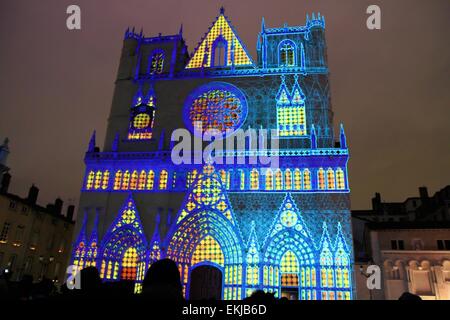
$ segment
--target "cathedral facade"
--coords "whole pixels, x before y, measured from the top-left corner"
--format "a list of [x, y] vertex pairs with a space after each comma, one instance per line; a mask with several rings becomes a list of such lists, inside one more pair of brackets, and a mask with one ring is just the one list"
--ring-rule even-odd
[[[177, 35], [149, 37], [133, 30], [126, 30], [105, 141], [101, 151], [93, 134], [85, 158], [86, 169], [81, 195], [71, 263], [80, 267], [97, 266], [103, 281], [134, 280], [136, 293], [140, 291], [145, 272], [157, 259], [170, 258], [178, 265], [186, 298], [242, 299], [259, 289], [292, 299], [311, 300], [353, 300], [353, 258], [347, 166], [348, 150], [343, 125], [335, 139], [331, 104], [325, 40], [325, 18], [319, 14], [307, 17], [305, 25], [267, 28], [263, 19], [257, 42], [257, 59], [252, 58], [222, 8], [220, 13], [192, 53], [188, 53], [181, 28]], [[226, 159], [245, 159], [233, 163], [213, 161], [175, 163], [172, 156], [175, 144], [171, 133], [180, 128], [199, 133], [212, 129], [231, 137], [240, 129], [271, 130], [278, 134], [256, 141], [245, 137], [245, 150], [225, 149], [222, 153]], [[276, 168], [260, 161], [250, 161], [250, 154], [277, 156], [278, 164]]]

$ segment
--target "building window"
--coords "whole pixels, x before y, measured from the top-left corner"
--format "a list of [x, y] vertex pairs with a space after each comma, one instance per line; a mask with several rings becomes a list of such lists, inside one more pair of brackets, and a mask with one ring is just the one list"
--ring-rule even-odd
[[265, 190], [273, 190], [273, 174], [271, 169], [268, 169], [266, 172], [265, 186]]
[[290, 40], [284, 40], [280, 43], [279, 48], [279, 66], [282, 67], [290, 67], [295, 66], [295, 44]]
[[129, 248], [128, 248], [124, 255], [122, 262], [122, 266], [121, 279], [124, 280], [136, 280], [137, 272], [137, 268], [139, 260], [138, 258], [138, 254], [136, 249], [132, 247], [131, 247]]
[[2, 230], [0, 234], [0, 243], [6, 243], [8, 239], [8, 236], [11, 224], [9, 222], [5, 222], [3, 226]]
[[149, 170], [147, 178], [147, 190], [152, 190], [154, 186], [154, 172], [153, 170]]
[[30, 245], [30, 250], [36, 250], [36, 249], [38, 245], [40, 233], [39, 231], [34, 231], [31, 238]]
[[334, 190], [335, 188], [335, 177], [334, 170], [331, 168], [330, 167], [327, 171], [327, 184], [328, 190]]
[[160, 173], [159, 184], [159, 189], [161, 190], [165, 190], [167, 187], [168, 176], [168, 172], [166, 170], [162, 170]]
[[341, 168], [338, 168], [336, 171], [336, 177], [337, 189], [341, 190], [345, 189], [345, 185], [344, 172]]
[[224, 37], [223, 36], [219, 36], [214, 42], [212, 47], [213, 53], [212, 57], [211, 66], [217, 67], [226, 66], [227, 64], [227, 43]]
[[257, 169], [252, 169], [250, 176], [250, 184], [251, 190], [258, 190], [259, 188], [259, 173]]
[[318, 187], [320, 190], [324, 190], [325, 188], [325, 172], [323, 168], [320, 168], [318, 171], [317, 178], [318, 176]]
[[450, 250], [450, 240], [437, 240], [437, 246], [438, 250]]
[[164, 54], [161, 52], [156, 52], [152, 54], [150, 62], [149, 71], [149, 72], [151, 75], [160, 74], [162, 73], [164, 64]]
[[203, 133], [210, 130], [226, 136], [232, 133], [242, 125], [245, 119], [247, 112], [247, 105], [245, 96], [239, 89], [229, 84], [218, 82], [213, 82], [198, 88], [188, 96], [185, 103], [184, 116], [186, 124], [191, 131], [197, 134]]
[[391, 249], [394, 250], [404, 250], [404, 241], [402, 240], [391, 240]]
[[10, 209], [15, 209], [16, 207], [16, 202], [12, 201], [10, 201], [9, 206]]
[[292, 174], [290, 170], [291, 169], [286, 169], [285, 174], [285, 190], [291, 190], [292, 188]]
[[20, 246], [22, 242], [22, 239], [24, 231], [24, 226], [20, 226], [22, 225], [18, 226], [17, 226], [16, 230], [15, 239], [13, 245], [14, 246]]
[[132, 190], [136, 190], [138, 181], [138, 174], [136, 170], [134, 170], [131, 175], [130, 188]]
[[146, 96], [144, 97], [140, 88], [134, 99], [133, 104], [131, 108], [131, 113], [128, 134], [128, 140], [148, 140], [152, 138], [152, 132], [154, 124], [155, 115], [156, 111], [156, 99], [155, 94], [153, 88], [150, 88]]

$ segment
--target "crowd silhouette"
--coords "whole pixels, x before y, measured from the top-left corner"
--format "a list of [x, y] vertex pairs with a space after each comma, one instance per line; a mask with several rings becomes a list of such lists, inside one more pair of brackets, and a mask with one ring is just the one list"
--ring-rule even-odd
[[[156, 301], [161, 300], [169, 301], [177, 303], [181, 303], [185, 301], [183, 295], [179, 271], [175, 262], [169, 259], [162, 259], [152, 264], [146, 274], [142, 286], [142, 294], [134, 294], [135, 282], [125, 280], [110, 282], [102, 282], [100, 276], [98, 269], [94, 267], [87, 267], [81, 270], [80, 275], [80, 289], [68, 289], [65, 283], [58, 288], [52, 280], [44, 278], [39, 282], [33, 283], [33, 277], [25, 274], [19, 282], [10, 281], [10, 274], [3, 273], [0, 277], [0, 299], [27, 301], [81, 299], [124, 299]], [[287, 301], [287, 298], [276, 299], [273, 293], [267, 293], [261, 290], [256, 290], [251, 296], [244, 299], [244, 301], [250, 304], [269, 304], [279, 301]], [[421, 300], [419, 296], [406, 292], [398, 300], [410, 300], [414, 301]]]

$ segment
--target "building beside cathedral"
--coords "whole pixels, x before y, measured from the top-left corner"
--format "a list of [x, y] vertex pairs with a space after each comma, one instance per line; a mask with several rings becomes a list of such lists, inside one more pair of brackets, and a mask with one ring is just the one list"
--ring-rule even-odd
[[[86, 169], [80, 200], [72, 262], [80, 267], [97, 266], [104, 281], [134, 280], [138, 293], [146, 271], [153, 262], [164, 257], [174, 260], [179, 268], [185, 296], [190, 299], [209, 298], [242, 299], [259, 289], [292, 299], [344, 300], [353, 298], [353, 258], [348, 175], [347, 174], [348, 150], [343, 125], [336, 140], [331, 106], [325, 37], [325, 18], [319, 14], [308, 17], [302, 26], [267, 27], [263, 19], [257, 43], [257, 58], [253, 59], [222, 9], [193, 52], [189, 54], [181, 28], [178, 34], [148, 37], [129, 29], [125, 34], [105, 140], [101, 151], [92, 135], [85, 158]], [[222, 164], [209, 161], [198, 164], [174, 164], [171, 155], [174, 145], [171, 134], [178, 128], [201, 132], [214, 129], [233, 138], [237, 129], [278, 130], [278, 134], [258, 143], [256, 150], [248, 137], [245, 152], [227, 148], [223, 153], [226, 159], [245, 158], [244, 163]], [[250, 155], [278, 156], [279, 166], [274, 168], [260, 161], [251, 164]]]

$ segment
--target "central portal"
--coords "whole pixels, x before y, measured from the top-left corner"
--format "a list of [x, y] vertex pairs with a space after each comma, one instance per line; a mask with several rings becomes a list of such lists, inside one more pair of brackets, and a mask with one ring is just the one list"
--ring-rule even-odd
[[222, 274], [221, 270], [216, 267], [209, 265], [203, 265], [194, 268], [191, 272], [190, 278], [190, 282], [189, 299], [192, 300], [210, 300], [208, 299], [221, 300], [222, 298]]

